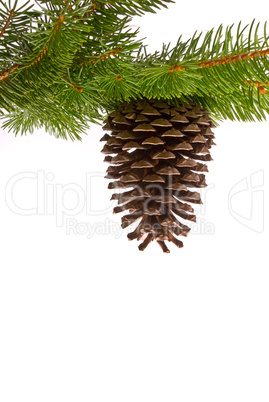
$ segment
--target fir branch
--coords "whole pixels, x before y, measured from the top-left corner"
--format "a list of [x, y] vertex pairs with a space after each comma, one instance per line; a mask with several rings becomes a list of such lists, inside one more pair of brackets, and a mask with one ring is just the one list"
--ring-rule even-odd
[[13, 15], [14, 15], [14, 10], [12, 9], [9, 14], [8, 18], [5, 24], [0, 33], [0, 38], [2, 37], [6, 30], [8, 26], [9, 25]]
[[68, 84], [69, 85], [77, 91], [82, 92], [83, 92], [83, 89], [74, 84], [71, 84], [69, 79], [68, 78], [64, 76], [64, 77], [61, 78], [65, 79]]
[[155, 8], [160, 9], [161, 6], [167, 8], [166, 3], [174, 3], [174, 0], [141, 0], [137, 1], [133, 0], [123, 0], [119, 1], [113, 0], [108, 1], [106, 0], [101, 0], [100, 3], [104, 4], [105, 8], [112, 11], [117, 14], [126, 15], [130, 15], [135, 16], [133, 15], [142, 16], [146, 12], [154, 13], [156, 12]]
[[114, 56], [122, 51], [122, 47], [118, 47], [114, 49], [114, 50], [107, 53], [106, 53], [94, 58], [94, 59], [89, 61], [85, 61], [79, 65], [83, 65], [87, 63], [91, 64], [94, 63], [95, 63], [101, 60], [103, 60], [109, 57]]
[[27, 68], [25, 69], [30, 68], [39, 62], [43, 57], [44, 56], [45, 56], [48, 50], [48, 46], [46, 45], [41, 51], [39, 55], [30, 65], [26, 65], [25, 68]]
[[[68, 7], [69, 11], [71, 11], [72, 13], [73, 10], [71, 6], [69, 4]], [[63, 1], [66, 5], [66, 0], [64, 0]]]
[[8, 78], [9, 74], [10, 74], [14, 71], [16, 71], [19, 67], [20, 66], [16, 64], [12, 66], [11, 65], [10, 69], [3, 71], [5, 72], [0, 73], [0, 81], [5, 80], [3, 79]]
[[269, 48], [263, 50], [251, 52], [247, 52], [245, 53], [241, 52], [234, 54], [225, 56], [224, 58], [217, 59], [213, 59], [197, 63], [197, 65], [201, 66], [202, 68], [209, 67], [213, 67], [217, 65], [222, 64], [233, 62], [234, 63], [243, 60], [252, 59], [258, 57], [264, 56], [265, 55], [269, 55]]
[[[80, 133], [86, 126], [86, 121], [97, 121], [102, 118], [102, 112], [107, 112], [124, 101], [145, 97], [161, 99], [170, 102], [195, 101], [210, 110], [215, 121], [225, 118], [252, 121], [256, 118], [260, 120], [264, 119], [269, 107], [268, 79], [269, 63], [268, 59], [269, 49], [265, 23], [263, 37], [258, 37], [258, 24], [251, 23], [246, 41], [243, 36], [248, 26], [242, 28], [240, 22], [237, 28], [235, 37], [232, 33], [233, 25], [223, 30], [222, 24], [214, 34], [213, 29], [206, 33], [204, 37], [196, 32], [190, 40], [184, 42], [179, 38], [175, 47], [171, 49], [169, 45], [163, 45], [161, 52], [147, 53], [140, 40], [136, 39], [138, 29], [134, 32], [128, 28], [131, 15], [136, 15], [140, 12], [152, 11], [165, 2], [148, 0], [139, 2], [133, 1], [84, 1], [81, 6], [81, 0], [69, 1], [65, 0], [39, 1], [48, 7], [40, 6], [43, 11], [16, 10], [8, 25], [5, 25], [12, 10], [0, 14], [2, 18], [1, 24], [9, 28], [2, 37], [3, 46], [5, 50], [1, 55], [0, 68], [0, 108], [7, 110], [6, 114], [0, 109], [1, 119], [6, 119], [5, 127], [11, 127], [17, 134], [21, 128], [23, 133], [39, 125], [43, 126], [52, 133], [63, 137], [80, 138]], [[21, 25], [25, 19], [25, 30]], [[24, 45], [23, 54], [21, 48], [20, 43]]]
[[[264, 27], [264, 37], [258, 39], [257, 32], [258, 23], [252, 39], [251, 33], [254, 29], [254, 20], [251, 25], [247, 41], [242, 39], [246, 26], [242, 31], [239, 23], [235, 39], [231, 34], [231, 27], [227, 27], [222, 39], [222, 26], [218, 28], [214, 38], [212, 29], [205, 36], [199, 48], [198, 46], [201, 33], [197, 38], [195, 33], [191, 40], [183, 43], [180, 39], [174, 49], [169, 50], [169, 45], [164, 45], [161, 52], [156, 52], [152, 55], [140, 52], [139, 63], [141, 67], [140, 78], [140, 85], [142, 94], [147, 97], [155, 97], [165, 99], [178, 99], [188, 95], [188, 101], [197, 95], [208, 100], [206, 107], [215, 112], [219, 111], [218, 115], [233, 117], [244, 120], [249, 120], [251, 115], [261, 119], [264, 115], [264, 110], [268, 113], [268, 98], [266, 89], [268, 74], [268, 59], [269, 49], [263, 47], [267, 42], [266, 30]], [[250, 91], [249, 81], [257, 82], [256, 91]], [[254, 98], [252, 104], [248, 103], [250, 96]], [[203, 58], [206, 54], [207, 58]]]

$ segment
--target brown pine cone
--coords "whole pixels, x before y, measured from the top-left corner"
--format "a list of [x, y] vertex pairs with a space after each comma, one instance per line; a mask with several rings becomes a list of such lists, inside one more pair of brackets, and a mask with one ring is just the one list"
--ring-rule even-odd
[[114, 208], [114, 213], [129, 211], [128, 215], [122, 216], [122, 227], [124, 228], [140, 220], [135, 230], [126, 236], [130, 239], [143, 240], [138, 249], [143, 251], [152, 240], [156, 240], [164, 252], [169, 252], [164, 240], [171, 241], [178, 247], [184, 246], [182, 242], [174, 236], [187, 236], [190, 228], [178, 220], [176, 216], [195, 222], [197, 218], [192, 214], [193, 209], [189, 203], [202, 204], [199, 192], [187, 190], [193, 187], [200, 188], [206, 186], [205, 175], [197, 172], [208, 172], [207, 166], [199, 161], [212, 161], [209, 150], [214, 143], [211, 128], [215, 126], [209, 116], [209, 112], [192, 102], [178, 107], [159, 100], [148, 100], [144, 99], [122, 104], [119, 109], [110, 114], [104, 123], [103, 130], [111, 130], [111, 135], [105, 134], [100, 141], [107, 141], [101, 152], [108, 154], [104, 159], [112, 165], [108, 167], [106, 178], [113, 179], [107, 188], [114, 189], [128, 189], [124, 192], [113, 194], [112, 199], [118, 200], [119, 206]]

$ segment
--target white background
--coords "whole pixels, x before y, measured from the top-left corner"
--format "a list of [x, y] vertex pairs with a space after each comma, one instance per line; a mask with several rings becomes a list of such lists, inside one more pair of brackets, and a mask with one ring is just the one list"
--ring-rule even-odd
[[[244, 123], [224, 121], [215, 131], [217, 146], [213, 148], [207, 176], [208, 188], [202, 192], [203, 207], [196, 207], [197, 221], [181, 249], [168, 242], [171, 254], [164, 254], [158, 245], [151, 243], [143, 253], [137, 249], [138, 241], [128, 242], [125, 230], [120, 230], [121, 214], [111, 215], [115, 202], [109, 201], [113, 191], [107, 190], [108, 180], [103, 178], [108, 165], [100, 151], [104, 144], [98, 141], [104, 133], [100, 126], [92, 126], [81, 142], [66, 141], [54, 138], [42, 130], [22, 137], [2, 129], [0, 139], [0, 396], [1, 402], [74, 402], [106, 402], [110, 401], [125, 402], [228, 402], [268, 402], [269, 319], [268, 226], [267, 208], [269, 129], [269, 122]], [[133, 19], [133, 25], [141, 26], [141, 37], [145, 37], [150, 50], [160, 49], [163, 41], [175, 43], [180, 33], [186, 41], [196, 29], [200, 32], [242, 21], [242, 25], [250, 23], [254, 17], [264, 25], [264, 1], [257, 0], [253, 8], [240, 1], [217, 2], [206, 0], [173, 4], [155, 14]], [[37, 206], [37, 176], [39, 185], [38, 212], [27, 216], [25, 210]], [[77, 193], [86, 198], [88, 209], [81, 207], [79, 212]], [[13, 184], [13, 203], [8, 198]], [[14, 205], [25, 211], [19, 214]], [[90, 232], [82, 233], [87, 226]]]

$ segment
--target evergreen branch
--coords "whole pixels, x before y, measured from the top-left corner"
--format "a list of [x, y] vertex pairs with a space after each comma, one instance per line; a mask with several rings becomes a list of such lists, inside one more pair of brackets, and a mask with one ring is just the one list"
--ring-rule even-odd
[[[214, 67], [220, 65], [220, 64], [231, 63], [229, 62], [235, 63], [239, 61], [250, 59], [252, 59], [266, 55], [269, 55], [269, 48], [263, 50], [252, 52], [245, 52], [247, 53], [240, 52], [236, 54], [228, 55], [223, 58], [217, 59], [213, 59], [197, 63], [195, 64], [199, 66], [202, 68]], [[173, 65], [168, 71], [168, 73], [172, 73], [175, 71], [182, 71], [186, 69], [180, 65]], [[263, 84], [255, 79], [256, 84], [259, 88], [261, 93], [265, 93], [267, 92], [264, 88]], [[245, 84], [250, 83], [251, 85], [255, 85], [249, 80], [246, 81], [248, 82], [243, 81]], [[264, 84], [269, 85], [268, 81]]]
[[[48, 27], [47, 31], [43, 31], [42, 35], [39, 33], [24, 34], [28, 38], [29, 42], [34, 44], [34, 48], [30, 56], [30, 62], [28, 57], [24, 57], [24, 68], [28, 69], [38, 65], [36, 64], [42, 60], [46, 54], [46, 69], [43, 68], [43, 62], [38, 70], [41, 75], [46, 78], [49, 83], [54, 75], [58, 76], [65, 71], [65, 68], [72, 65], [74, 55], [86, 40], [84, 32], [88, 32], [92, 29], [90, 27], [80, 28], [79, 32], [73, 28], [72, 20], [73, 16], [61, 15], [57, 19], [52, 25], [44, 23], [44, 26]], [[63, 24], [65, 20], [68, 24]], [[58, 31], [59, 35], [55, 36]], [[53, 20], [55, 18], [51, 15]], [[81, 12], [86, 10], [80, 10]]]
[[[263, 87], [265, 86], [258, 81], [256, 79], [255, 82], [257, 84], [253, 84], [255, 83], [249, 80], [246, 81], [244, 81], [244, 84], [254, 85], [256, 87], [260, 89], [258, 90], [262, 93], [267, 93], [266, 89]], [[269, 86], [269, 82], [266, 82], [265, 85], [268, 86]]]
[[[96, 9], [96, 5], [94, 4], [91, 7], [89, 14], [92, 15], [93, 13]], [[71, 6], [69, 5], [68, 4], [68, 8], [71, 13], [73, 10]], [[75, 18], [77, 18], [75, 19], [79, 18], [76, 14], [74, 17]], [[82, 20], [84, 24], [85, 23], [87, 22], [86, 20]], [[63, 1], [66, 5], [66, 1], [68, 0], [63, 0]], [[87, 14], [86, 12], [85, 15], [84, 14], [83, 19]], [[94, 1], [95, 0], [92, 0], [92, 3], [94, 3]]]
[[12, 66], [11, 67], [11, 68], [7, 70], [3, 71], [5, 72], [0, 73], [0, 81], [3, 80], [9, 76], [10, 73], [11, 75], [11, 73], [19, 68], [19, 66], [20, 65], [16, 64]]
[[92, 0], [92, 4], [90, 12], [90, 16], [91, 15], [98, 9], [96, 8], [103, 8], [104, 6], [104, 4], [99, 1], [93, 0]]
[[[16, 8], [17, 4], [17, 0], [15, 0], [15, 3], [12, 8], [7, 8], [7, 6], [0, 0], [7, 12], [5, 13], [0, 9], [0, 26], [8, 18], [9, 22], [8, 27], [7, 34], [3, 34], [2, 39], [0, 43], [0, 70], [2, 70], [12, 63], [12, 64], [19, 63], [19, 59], [27, 44], [26, 40], [22, 40], [22, 36], [24, 32], [26, 32], [30, 26], [31, 28], [32, 18], [36, 17], [37, 13], [30, 10], [32, 6], [25, 9], [30, 0], [20, 8]], [[7, 17], [12, 14], [12, 18]]]
[[[1, 25], [10, 28], [1, 36], [5, 52], [1, 54], [0, 75], [0, 107], [6, 110], [6, 114], [0, 109], [0, 119], [6, 119], [4, 127], [12, 128], [15, 132], [31, 130], [39, 125], [55, 135], [80, 139], [80, 134], [87, 121], [95, 122], [102, 117], [103, 110], [108, 112], [121, 102], [144, 97], [161, 99], [169, 102], [180, 103], [187, 101], [195, 101], [209, 110], [215, 120], [226, 118], [251, 121], [264, 119], [269, 109], [268, 73], [269, 69], [269, 47], [265, 24], [263, 37], [258, 37], [259, 24], [251, 23], [246, 41], [243, 37], [247, 27], [238, 26], [235, 37], [231, 34], [233, 25], [224, 30], [221, 24], [214, 35], [213, 28], [204, 37], [196, 32], [190, 40], [184, 42], [179, 38], [175, 47], [171, 49], [169, 45], [163, 45], [161, 52], [147, 53], [140, 40], [136, 40], [137, 31], [127, 30], [131, 15], [151, 10], [164, 2], [148, 0], [141, 1], [137, 7], [136, 1], [98, 1], [84, 2], [81, 7], [81, 0], [69, 0], [40, 1], [46, 3], [48, 8], [42, 7], [42, 12], [23, 11], [14, 13], [8, 25], [6, 23], [11, 12], [8, 10]], [[25, 46], [23, 56], [20, 48], [9, 44], [17, 40]], [[26, 29], [17, 27], [25, 19]], [[37, 27], [33, 27], [31, 23], [37, 23]]]
[[[72, 13], [73, 10], [71, 6], [69, 4], [68, 7], [69, 11], [71, 11]], [[66, 0], [64, 0], [63, 1], [66, 5]]]
[[269, 48], [263, 50], [251, 52], [247, 52], [245, 53], [241, 52], [234, 54], [225, 56], [224, 58], [208, 60], [197, 63], [196, 64], [202, 67], [202, 68], [215, 66], [221, 64], [230, 63], [231, 61], [234, 63], [238, 61], [256, 58], [256, 57], [260, 57], [265, 55], [269, 55]]
[[[231, 26], [226, 29], [224, 39], [222, 39], [222, 26], [219, 27], [213, 38], [213, 29], [207, 33], [199, 49], [198, 44], [201, 34], [197, 38], [195, 33], [191, 40], [184, 43], [179, 40], [174, 49], [169, 50], [169, 45], [163, 45], [162, 51], [152, 54], [140, 53], [138, 58], [141, 69], [139, 73], [141, 93], [146, 97], [154, 97], [166, 99], [182, 99], [188, 95], [189, 102], [195, 96], [208, 100], [206, 107], [213, 112], [226, 117], [234, 117], [238, 119], [247, 120], [253, 115], [259, 119], [264, 118], [264, 110], [268, 113], [268, 99], [266, 87], [268, 83], [268, 60], [269, 48], [261, 47], [268, 43], [265, 27], [263, 38], [258, 38], [257, 34], [259, 23], [254, 30], [254, 20], [250, 28], [247, 40], [243, 40], [243, 33], [247, 27], [242, 29], [239, 24], [236, 37], [234, 42], [231, 32]], [[255, 91], [250, 90], [251, 82], [256, 82]], [[252, 39], [252, 30], [254, 34], [254, 39]], [[248, 101], [251, 97], [252, 103]]]
[[133, 0], [120, 0], [122, 1], [111, 0], [109, 1], [103, 0], [99, 2], [104, 4], [106, 8], [112, 11], [117, 14], [126, 15], [130, 15], [135, 16], [133, 15], [142, 16], [145, 12], [156, 13], [155, 8], [160, 9], [161, 6], [167, 8], [167, 5], [164, 3], [174, 3], [174, 0], [141, 0], [137, 1]]
[[69, 85], [77, 91], [82, 92], [83, 92], [83, 89], [74, 84], [71, 84], [69, 79], [68, 78], [64, 76], [64, 77], [61, 78], [65, 79], [68, 84]]
[[10, 23], [12, 17], [14, 13], [14, 10], [12, 9], [9, 14], [8, 18], [3, 28], [0, 33], [0, 38], [2, 37], [5, 32], [7, 28]]
[[122, 51], [122, 47], [118, 47], [112, 51], [109, 52], [99, 56], [99, 57], [94, 58], [94, 59], [89, 61], [85, 61], [79, 65], [83, 65], [87, 63], [91, 64], [94, 63], [98, 62], [99, 60], [103, 60], [109, 57], [114, 56]]
[[25, 67], [26, 69], [30, 68], [39, 62], [43, 57], [44, 56], [45, 56], [48, 50], [48, 46], [46, 45], [41, 51], [39, 55], [30, 65], [26, 65]]
[[[41, 60], [44, 55], [45, 57], [46, 52], [48, 52], [48, 48], [49, 42], [47, 42], [47, 43], [41, 51], [39, 55], [30, 65], [26, 65], [26, 68], [29, 68], [36, 64]], [[53, 35], [55, 35], [59, 28], [59, 25], [63, 23], [65, 18], [63, 14], [62, 16], [60, 16], [56, 24], [56, 26], [54, 30]]]
[[[174, 3], [174, 0], [138, 0], [140, 1], [132, 0], [120, 0], [122, 1], [114, 0], [101, 0], [97, 1], [95, 0], [91, 0], [91, 11], [90, 9], [91, 16], [95, 11], [102, 12], [108, 10], [112, 12], [117, 15], [136, 15], [140, 16], [147, 12], [156, 13], [155, 9], [160, 9], [161, 6], [167, 8], [166, 3]], [[54, 0], [53, 3], [54, 3], [60, 6], [64, 0]], [[41, 3], [52, 3], [51, 0], [40, 0]], [[85, 0], [83, 4], [90, 3]]]

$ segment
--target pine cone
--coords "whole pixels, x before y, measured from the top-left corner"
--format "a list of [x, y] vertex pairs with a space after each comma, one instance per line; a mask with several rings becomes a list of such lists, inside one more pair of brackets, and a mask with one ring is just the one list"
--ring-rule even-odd
[[103, 129], [112, 131], [111, 136], [106, 134], [99, 140], [107, 142], [101, 151], [107, 155], [104, 160], [116, 166], [108, 166], [106, 178], [116, 180], [109, 183], [108, 189], [130, 189], [124, 192], [113, 194], [111, 200], [117, 200], [120, 206], [114, 207], [114, 213], [129, 211], [127, 215], [122, 217], [122, 228], [126, 227], [141, 219], [135, 230], [126, 236], [131, 240], [135, 239], [144, 241], [137, 247], [143, 251], [152, 240], [156, 240], [164, 252], [170, 252], [164, 241], [172, 241], [178, 248], [183, 246], [182, 242], [174, 236], [187, 236], [190, 228], [177, 220], [176, 216], [195, 222], [197, 218], [192, 214], [193, 209], [189, 203], [202, 204], [199, 192], [189, 191], [187, 187], [195, 187], [199, 188], [207, 186], [204, 174], [199, 172], [208, 172], [207, 166], [199, 161], [212, 161], [209, 150], [214, 143], [211, 128], [215, 126], [209, 116], [209, 112], [192, 102], [177, 107], [158, 100], [146, 100], [142, 99], [122, 104], [119, 109], [110, 114], [104, 123]]

